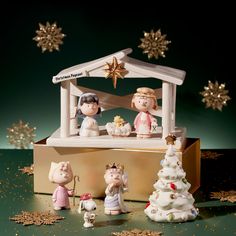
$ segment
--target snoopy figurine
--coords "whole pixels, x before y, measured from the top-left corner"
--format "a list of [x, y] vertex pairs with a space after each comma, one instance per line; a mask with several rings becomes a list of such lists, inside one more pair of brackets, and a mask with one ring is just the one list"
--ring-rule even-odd
[[94, 226], [95, 218], [96, 214], [91, 212], [95, 210], [96, 210], [96, 203], [94, 202], [90, 193], [86, 193], [80, 196], [80, 202], [78, 210], [79, 215], [83, 209], [85, 211], [84, 216], [84, 222], [83, 226], [86, 228], [89, 228]]

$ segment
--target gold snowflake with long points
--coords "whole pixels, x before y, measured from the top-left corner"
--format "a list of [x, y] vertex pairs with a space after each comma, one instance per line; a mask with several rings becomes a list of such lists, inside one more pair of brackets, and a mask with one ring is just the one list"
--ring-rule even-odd
[[113, 59], [112, 63], [109, 63], [107, 62], [104, 68], [105, 74], [105, 78], [111, 78], [113, 81], [113, 85], [115, 89], [117, 85], [117, 79], [119, 78], [123, 79], [124, 77], [128, 72], [124, 67], [124, 63], [118, 63], [117, 58], [115, 57], [113, 57]]
[[168, 44], [172, 43], [171, 42], [171, 41], [166, 40], [166, 34], [162, 35], [161, 33], [161, 29], [160, 29], [155, 32], [153, 31], [155, 30], [151, 30], [151, 32], [144, 32], [144, 38], [142, 38], [140, 39], [142, 43], [138, 46], [138, 47], [143, 49], [143, 53], [148, 55], [149, 60], [150, 59], [154, 57], [156, 59], [161, 56], [161, 57], [165, 58], [165, 51], [169, 50], [168, 49]]
[[162, 232], [159, 232], [147, 230], [134, 229], [129, 231], [125, 230], [121, 232], [113, 232], [112, 235], [115, 236], [161, 236], [162, 234]]
[[221, 201], [228, 201], [232, 203], [236, 202], [236, 191], [232, 190], [230, 191], [223, 191], [215, 192], [211, 192], [211, 196], [209, 196], [213, 199], [219, 199]]
[[36, 127], [31, 128], [28, 123], [24, 123], [21, 119], [18, 123], [13, 123], [11, 127], [9, 128], [7, 128], [8, 134], [7, 133], [8, 142], [12, 145], [19, 149], [25, 149], [29, 148], [30, 144], [33, 144], [34, 138], [36, 136], [35, 133]]
[[50, 211], [42, 212], [32, 212], [22, 211], [21, 214], [15, 215], [14, 217], [10, 217], [10, 220], [14, 221], [17, 223], [25, 225], [23, 226], [34, 225], [38, 225], [36, 226], [45, 225], [51, 225], [60, 220], [64, 219], [65, 218], [58, 215], [50, 213]]
[[34, 164], [31, 164], [31, 166], [26, 166], [22, 168], [18, 169], [23, 173], [29, 175], [33, 175], [34, 173]]
[[206, 108], [212, 107], [210, 108], [217, 109], [221, 111], [222, 111], [223, 106], [225, 106], [227, 105], [227, 101], [231, 99], [227, 94], [228, 94], [228, 90], [225, 90], [225, 84], [220, 84], [220, 86], [217, 80], [214, 84], [210, 81], [208, 81], [208, 86], [206, 86], [204, 87], [205, 91], [199, 93], [203, 96], [202, 102], [205, 103], [206, 103]]
[[62, 28], [58, 27], [60, 28], [57, 27], [57, 23], [50, 24], [49, 22], [46, 22], [46, 25], [39, 23], [39, 30], [36, 30], [37, 35], [32, 39], [37, 42], [37, 46], [42, 48], [42, 52], [45, 52], [47, 49], [50, 53], [51, 52], [54, 50], [60, 51], [59, 50], [59, 45], [63, 44], [63, 42], [62, 40], [66, 35], [61, 32]]

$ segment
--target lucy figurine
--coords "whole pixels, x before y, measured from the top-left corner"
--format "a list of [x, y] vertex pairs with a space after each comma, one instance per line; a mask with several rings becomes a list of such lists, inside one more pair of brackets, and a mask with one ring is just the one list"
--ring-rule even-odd
[[74, 192], [73, 190], [69, 190], [64, 186], [67, 184], [72, 181], [73, 177], [72, 169], [70, 163], [68, 162], [58, 162], [60, 163], [51, 162], [51, 165], [49, 173], [49, 180], [53, 183], [59, 184], [58, 185], [58, 186], [55, 190], [52, 196], [53, 203], [54, 207], [54, 210], [61, 210], [62, 208], [69, 209], [70, 209], [69, 200], [69, 196], [73, 196]]
[[83, 209], [85, 211], [84, 216], [84, 222], [83, 226], [86, 228], [92, 227], [94, 226], [95, 218], [95, 213], [91, 213], [95, 210], [96, 210], [96, 203], [94, 202], [90, 193], [86, 193], [80, 196], [80, 202], [78, 210], [79, 215]]
[[80, 136], [83, 137], [99, 136], [99, 128], [97, 122], [94, 118], [95, 115], [101, 113], [101, 109], [99, 106], [99, 99], [96, 94], [92, 93], [85, 93], [81, 95], [78, 102], [78, 107], [77, 114], [80, 116], [84, 117], [84, 119], [81, 125], [79, 133]]
[[139, 111], [139, 112], [134, 121], [134, 128], [138, 138], [147, 138], [151, 137], [151, 133], [153, 129], [154, 126], [156, 130], [157, 125], [157, 121], [148, 111], [152, 109], [157, 110], [157, 99], [155, 95], [155, 91], [153, 89], [145, 87], [140, 87], [142, 88], [138, 88], [132, 99], [131, 107], [136, 107]]
[[110, 215], [117, 215], [123, 213], [127, 213], [128, 211], [127, 207], [124, 204], [124, 202], [122, 196], [123, 192], [128, 191], [128, 178], [126, 174], [125, 172], [124, 174], [124, 168], [122, 165], [113, 163], [112, 165], [106, 165], [106, 171], [104, 177], [105, 181], [107, 185], [105, 192], [106, 195], [104, 203], [105, 210], [105, 214]]

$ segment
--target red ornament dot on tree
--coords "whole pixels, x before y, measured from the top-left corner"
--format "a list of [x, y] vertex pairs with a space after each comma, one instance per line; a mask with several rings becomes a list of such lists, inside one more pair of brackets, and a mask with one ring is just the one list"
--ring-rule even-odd
[[170, 183], [170, 188], [174, 190], [176, 190], [176, 185], [174, 183]]
[[148, 201], [145, 207], [145, 209], [150, 205], [150, 201]]

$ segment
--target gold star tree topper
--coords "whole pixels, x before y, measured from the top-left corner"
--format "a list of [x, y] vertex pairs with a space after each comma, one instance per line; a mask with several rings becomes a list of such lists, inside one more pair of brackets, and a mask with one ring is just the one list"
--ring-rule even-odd
[[36, 30], [37, 35], [32, 39], [37, 42], [37, 46], [42, 48], [42, 52], [45, 52], [47, 49], [50, 53], [51, 52], [54, 50], [60, 51], [59, 50], [59, 45], [63, 44], [63, 42], [62, 40], [66, 35], [62, 33], [61, 32], [62, 29], [57, 27], [57, 23], [50, 24], [49, 22], [46, 22], [46, 25], [39, 23], [39, 30]]
[[154, 58], [157, 59], [160, 57], [166, 58], [165, 57], [165, 51], [169, 50], [168, 49], [168, 44], [172, 43], [171, 42], [171, 41], [166, 40], [166, 34], [162, 35], [161, 33], [161, 29], [160, 29], [155, 32], [153, 31], [155, 30], [151, 30], [151, 32], [144, 32], [144, 38], [142, 38], [140, 39], [142, 43], [138, 46], [139, 48], [143, 49], [143, 53], [148, 55], [148, 59]]
[[7, 137], [10, 144], [15, 146], [18, 149], [25, 149], [29, 148], [30, 144], [32, 144], [34, 140], [36, 127], [31, 128], [28, 123], [24, 123], [21, 119], [18, 123], [13, 123], [11, 127], [6, 129], [8, 132]]
[[115, 57], [113, 57], [113, 59], [112, 63], [110, 63], [106, 62], [106, 64], [104, 68], [105, 74], [105, 78], [111, 78], [113, 81], [113, 85], [115, 89], [117, 85], [117, 79], [119, 78], [123, 79], [124, 77], [128, 72], [124, 67], [124, 63], [118, 63], [117, 58]]
[[206, 108], [212, 107], [210, 108], [217, 109], [221, 111], [222, 111], [223, 106], [225, 106], [227, 105], [227, 101], [231, 99], [227, 94], [228, 94], [228, 90], [225, 90], [225, 84], [220, 84], [220, 86], [217, 80], [214, 84], [210, 81], [208, 81], [208, 86], [206, 86], [204, 87], [204, 91], [199, 93], [203, 96], [202, 102], [205, 103], [206, 103]]

